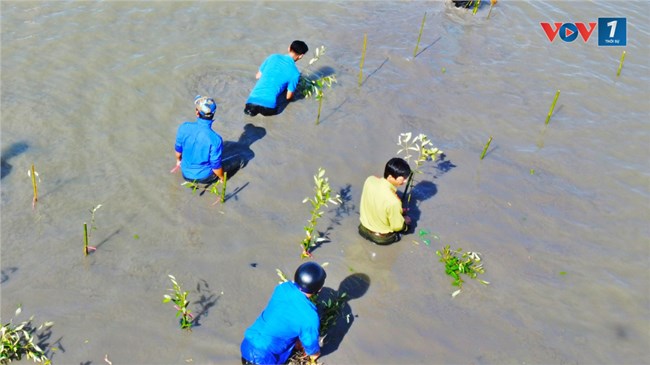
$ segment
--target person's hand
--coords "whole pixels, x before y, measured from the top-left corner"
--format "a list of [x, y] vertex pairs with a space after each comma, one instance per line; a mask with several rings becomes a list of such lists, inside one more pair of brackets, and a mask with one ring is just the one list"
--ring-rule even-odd
[[176, 166], [170, 170], [170, 173], [174, 173], [180, 169], [181, 160], [177, 160]]
[[408, 208], [403, 208], [402, 214], [404, 215], [407, 214], [410, 209]]
[[406, 225], [411, 225], [411, 218], [408, 216], [404, 216], [404, 220]]

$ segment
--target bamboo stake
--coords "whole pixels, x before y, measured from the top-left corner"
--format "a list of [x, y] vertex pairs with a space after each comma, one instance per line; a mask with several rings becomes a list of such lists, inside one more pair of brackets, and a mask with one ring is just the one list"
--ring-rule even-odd
[[321, 95], [319, 99], [319, 104], [317, 117], [316, 121], [316, 125], [319, 125], [319, 120], [321, 113], [322, 104], [323, 96]]
[[480, 160], [483, 160], [489, 147], [493, 137], [491, 136], [490, 136], [484, 148], [480, 157]]
[[623, 66], [624, 60], [626, 55], [626, 51], [623, 51], [622, 54], [620, 61], [620, 63], [617, 72], [617, 77], [620, 76], [621, 70]]
[[35, 207], [35, 205], [38, 199], [38, 195], [36, 178], [36, 174], [34, 164], [32, 164], [31, 167], [31, 175], [33, 187], [33, 195], [34, 193], [33, 200], [33, 207]]
[[84, 223], [84, 256], [87, 256], [89, 252], [88, 247], [88, 234], [87, 225], [85, 221]]
[[554, 108], [560, 94], [560, 90], [557, 90], [554, 100], [551, 106], [545, 122], [545, 123], [547, 126], [549, 122], [552, 114], [553, 114]]
[[358, 83], [359, 87], [362, 85], [363, 69], [365, 58], [367, 43], [367, 33], [364, 33], [364, 37], [360, 65], [359, 78]]
[[425, 12], [423, 17], [419, 34], [416, 45], [414, 50], [413, 57], [415, 58], [417, 55], [417, 53], [419, 45], [421, 38], [422, 33], [426, 18], [426, 12]]

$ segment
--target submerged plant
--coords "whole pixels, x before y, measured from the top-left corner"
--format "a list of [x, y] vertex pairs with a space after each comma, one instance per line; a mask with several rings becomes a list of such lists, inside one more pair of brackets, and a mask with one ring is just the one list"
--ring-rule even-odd
[[[34, 342], [38, 340], [39, 335], [38, 331], [51, 327], [54, 322], [46, 322], [37, 327], [32, 324], [33, 316], [17, 325], [13, 325], [13, 319], [8, 323], [2, 325], [1, 333], [0, 356], [0, 364], [8, 364], [15, 360], [20, 360], [24, 357], [40, 363], [50, 364], [50, 361], [43, 350]], [[14, 316], [18, 316], [21, 312], [20, 305], [16, 310]]]
[[332, 198], [331, 195], [331, 188], [327, 177], [325, 177], [325, 170], [319, 167], [317, 174], [313, 176], [315, 185], [314, 190], [315, 194], [313, 198], [304, 198], [303, 203], [310, 202], [312, 207], [310, 211], [311, 216], [307, 224], [304, 228], [306, 235], [301, 244], [303, 249], [302, 258], [311, 257], [312, 255], [309, 251], [316, 243], [325, 239], [315, 237], [314, 233], [318, 219], [325, 213], [320, 209], [327, 207], [327, 203], [339, 204], [342, 202], [340, 197], [338, 194]]
[[[318, 112], [316, 120], [317, 126], [319, 123], [323, 99], [323, 91], [325, 87], [331, 88], [332, 84], [337, 82], [337, 81], [334, 75], [325, 76], [313, 75], [305, 76], [301, 75], [299, 81], [298, 87], [297, 88], [302, 95], [306, 98], [314, 97], [319, 103]], [[315, 50], [315, 55], [309, 62], [309, 66], [317, 62], [324, 53], [325, 55], [325, 47], [321, 46]]]
[[[405, 154], [404, 159], [410, 164], [413, 157], [415, 166], [412, 170], [406, 185], [403, 196], [407, 196], [407, 205], [410, 203], [411, 195], [408, 188], [413, 185], [413, 180], [414, 173], [421, 173], [420, 168], [426, 161], [434, 161], [444, 152], [435, 147], [426, 135], [421, 133], [414, 138], [412, 138], [412, 133], [408, 132], [409, 133], [401, 133], [398, 137], [398, 141], [397, 145], [401, 147], [397, 152], [398, 155]], [[415, 151], [418, 155], [414, 156], [412, 151]]]
[[173, 275], [168, 275], [173, 285], [173, 289], [167, 289], [172, 292], [174, 295], [165, 294], [163, 299], [163, 303], [172, 302], [174, 303], [174, 308], [177, 310], [176, 317], [180, 317], [180, 328], [186, 330], [191, 331], [193, 316], [188, 308], [189, 302], [187, 299], [188, 293], [187, 291], [183, 291]]
[[463, 274], [471, 278], [476, 279], [484, 285], [488, 285], [489, 282], [477, 278], [478, 274], [484, 274], [484, 269], [481, 262], [480, 253], [470, 251], [463, 253], [461, 248], [454, 250], [450, 249], [450, 245], [446, 245], [442, 251], [436, 251], [436, 253], [440, 258], [440, 262], [445, 263], [445, 270], [446, 274], [452, 277], [452, 285], [459, 288], [452, 295], [453, 298], [461, 292], [463, 281], [461, 274]]

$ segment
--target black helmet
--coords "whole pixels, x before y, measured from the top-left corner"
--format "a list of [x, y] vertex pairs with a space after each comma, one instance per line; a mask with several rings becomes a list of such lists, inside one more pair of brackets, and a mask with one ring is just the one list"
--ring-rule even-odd
[[324, 284], [326, 277], [326, 273], [322, 266], [314, 262], [306, 262], [299, 266], [294, 275], [294, 281], [299, 287], [302, 292], [309, 294], [314, 294], [320, 291]]

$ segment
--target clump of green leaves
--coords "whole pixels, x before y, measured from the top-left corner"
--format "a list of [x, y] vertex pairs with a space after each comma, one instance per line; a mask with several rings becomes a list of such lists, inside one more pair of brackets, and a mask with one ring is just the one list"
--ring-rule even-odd
[[187, 300], [188, 292], [182, 290], [176, 279], [173, 275], [168, 275], [173, 285], [173, 289], [169, 289], [174, 295], [165, 294], [163, 299], [163, 303], [172, 302], [174, 303], [174, 308], [177, 310], [176, 317], [180, 317], [180, 328], [186, 330], [191, 331], [193, 316], [188, 308], [190, 302]]
[[[323, 91], [325, 87], [331, 88], [332, 84], [337, 82], [335, 75], [323, 76], [312, 74], [308, 76], [301, 75], [297, 89], [306, 98], [314, 97], [319, 103], [318, 112], [316, 120], [317, 126], [319, 123], [322, 106], [323, 96]], [[321, 46], [315, 50], [315, 55], [309, 62], [310, 66], [319, 60], [320, 56], [325, 55], [325, 47]]]
[[397, 145], [401, 147], [397, 152], [397, 155], [404, 154], [404, 158], [410, 165], [412, 157], [415, 165], [408, 180], [403, 195], [408, 196], [407, 201], [407, 205], [410, 203], [411, 195], [408, 188], [413, 185], [413, 177], [414, 173], [421, 173], [420, 167], [427, 161], [436, 161], [444, 152], [433, 146], [433, 145], [427, 135], [421, 133], [414, 138], [412, 132], [402, 133], [398, 136], [398, 141]]
[[315, 185], [314, 189], [315, 195], [311, 198], [308, 197], [303, 200], [303, 204], [308, 202], [311, 204], [311, 208], [310, 212], [311, 216], [307, 224], [304, 228], [306, 235], [301, 244], [303, 249], [301, 258], [311, 257], [312, 255], [309, 251], [316, 243], [325, 239], [316, 237], [314, 233], [318, 219], [325, 213], [320, 209], [327, 207], [327, 203], [339, 204], [342, 203], [340, 196], [337, 193], [335, 197], [332, 197], [332, 192], [327, 177], [325, 177], [325, 170], [321, 167], [319, 167], [317, 174], [313, 176]]
[[[46, 322], [35, 328], [32, 323], [34, 317], [33, 316], [17, 325], [13, 325], [13, 319], [8, 323], [3, 325], [1, 331], [0, 358], [0, 365], [8, 364], [15, 360], [20, 360], [25, 357], [39, 363], [50, 364], [50, 361], [43, 350], [35, 343], [34, 343], [38, 336], [38, 332], [53, 325], [53, 322]], [[15, 312], [16, 317], [22, 312], [20, 305]]]
[[450, 249], [450, 245], [446, 245], [442, 251], [436, 251], [436, 253], [440, 258], [440, 262], [445, 263], [445, 270], [446, 274], [452, 277], [452, 285], [460, 288], [451, 294], [453, 298], [460, 293], [464, 281], [461, 275], [463, 274], [471, 278], [476, 279], [484, 285], [488, 285], [488, 282], [478, 278], [477, 276], [484, 273], [484, 269], [481, 262], [480, 253], [470, 251], [463, 253], [461, 248], [454, 250]]

